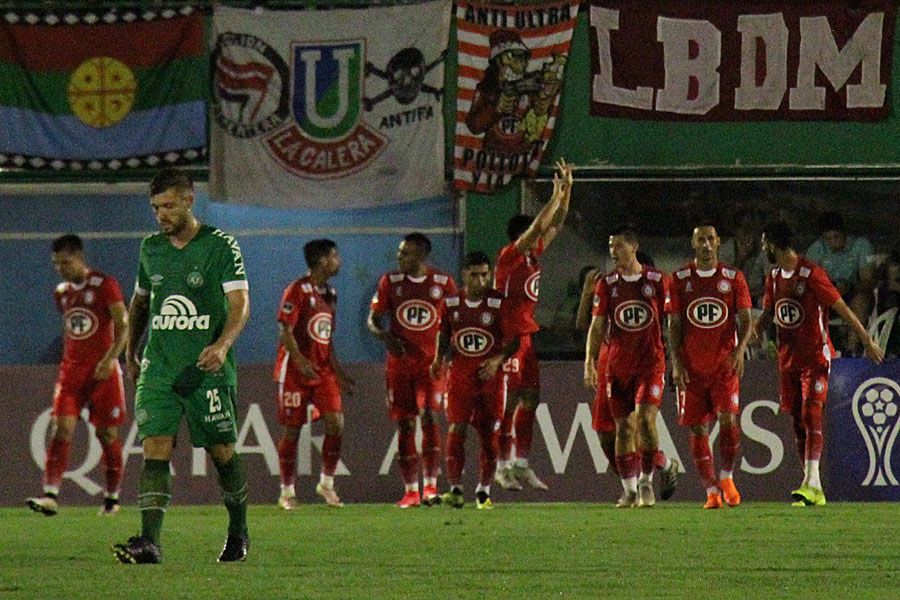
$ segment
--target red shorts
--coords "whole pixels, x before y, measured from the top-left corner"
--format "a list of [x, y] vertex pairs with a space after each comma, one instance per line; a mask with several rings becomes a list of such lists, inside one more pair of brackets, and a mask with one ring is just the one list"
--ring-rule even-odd
[[106, 380], [98, 381], [93, 379], [93, 367], [78, 373], [68, 371], [59, 375], [54, 390], [52, 416], [70, 416], [77, 417], [86, 406], [89, 410], [89, 420], [95, 427], [106, 428], [119, 426], [127, 420], [125, 397], [121, 367], [116, 363], [114, 370]]
[[598, 432], [615, 432], [615, 422], [610, 409], [607, 391], [607, 374], [608, 346], [604, 345], [601, 348], [596, 365], [597, 371], [597, 387], [593, 407], [593, 416], [592, 425], [594, 430]]
[[499, 373], [487, 381], [483, 381], [478, 378], [477, 373], [454, 375], [451, 369], [447, 398], [447, 416], [449, 423], [471, 423], [477, 425], [488, 423], [494, 428], [498, 427], [504, 410], [506, 391], [505, 378]]
[[389, 355], [386, 367], [386, 383], [390, 417], [395, 420], [416, 418], [425, 408], [439, 412], [445, 402], [447, 385], [445, 375], [437, 380], [431, 378], [429, 371], [431, 360], [421, 356], [398, 358]]
[[816, 367], [780, 373], [780, 383], [781, 411], [790, 414], [799, 414], [804, 402], [812, 401], [824, 403], [827, 397], [830, 366]]
[[607, 374], [607, 391], [611, 414], [616, 419], [625, 418], [633, 412], [638, 404], [649, 404], [660, 407], [663, 392], [665, 371], [664, 367], [661, 369], [642, 371], [627, 375], [618, 374], [611, 372]]
[[520, 336], [520, 349], [504, 363], [502, 368], [507, 377], [507, 386], [510, 393], [522, 390], [536, 390], [540, 389], [539, 367], [536, 352], [532, 342], [532, 336]]
[[316, 420], [320, 414], [341, 412], [342, 408], [341, 395], [336, 376], [332, 371], [321, 372], [320, 378], [312, 386], [308, 383], [293, 369], [288, 369], [284, 376], [284, 381], [279, 383], [276, 401], [278, 422], [285, 427], [300, 427], [307, 423], [309, 406], [313, 405], [312, 420]]
[[735, 415], [739, 413], [739, 380], [736, 375], [732, 374], [719, 376], [715, 375], [704, 377], [688, 374], [689, 380], [685, 390], [678, 390], [677, 399], [677, 410], [679, 423], [684, 426], [690, 426], [710, 423], [718, 413], [730, 413]]

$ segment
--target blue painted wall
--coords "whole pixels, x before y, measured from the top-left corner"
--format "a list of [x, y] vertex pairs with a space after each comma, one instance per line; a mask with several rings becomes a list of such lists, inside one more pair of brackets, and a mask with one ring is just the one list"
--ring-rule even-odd
[[[261, 363], [274, 361], [277, 334], [274, 316], [284, 287], [307, 270], [302, 256], [302, 244], [316, 236], [336, 240], [343, 259], [342, 271], [333, 281], [339, 295], [335, 344], [340, 359], [351, 362], [370, 362], [383, 360], [383, 347], [367, 333], [364, 321], [380, 274], [396, 266], [394, 257], [402, 234], [419, 229], [452, 228], [456, 217], [453, 201], [440, 197], [394, 207], [347, 211], [295, 211], [215, 203], [199, 193], [195, 212], [203, 221], [238, 235], [250, 281], [251, 318], [235, 349], [240, 362]], [[58, 362], [61, 344], [61, 323], [51, 297], [58, 278], [50, 262], [50, 235], [63, 232], [111, 234], [109, 238], [93, 236], [85, 240], [87, 259], [91, 265], [118, 278], [128, 298], [133, 290], [141, 233], [157, 229], [145, 194], [13, 195], [0, 193], [0, 329], [0, 364], [37, 364]], [[432, 262], [438, 267], [457, 276], [461, 243], [452, 233], [429, 234], [433, 244]], [[346, 233], [346, 228], [398, 228], [394, 233]], [[300, 235], [259, 230], [320, 229]], [[242, 236], [240, 230], [254, 230]]]

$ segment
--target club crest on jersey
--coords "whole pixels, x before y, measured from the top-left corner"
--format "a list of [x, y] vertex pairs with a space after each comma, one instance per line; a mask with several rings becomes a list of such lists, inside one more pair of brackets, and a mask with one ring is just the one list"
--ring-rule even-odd
[[94, 302], [95, 296], [93, 291], [91, 290], [86, 290], [84, 294], [83, 299], [85, 304], [91, 304]]
[[481, 313], [480, 318], [481, 323], [487, 326], [492, 323], [494, 319], [493, 315], [489, 312], [486, 311]]
[[721, 299], [712, 297], [702, 297], [691, 302], [688, 306], [686, 311], [688, 320], [696, 327], [703, 329], [711, 329], [722, 325], [726, 320], [728, 316], [728, 307]]
[[443, 291], [441, 287], [437, 285], [435, 285], [430, 288], [429, 293], [430, 297], [436, 300], [440, 299], [443, 295]]
[[402, 296], [403, 292], [402, 291], [402, 286], [397, 286], [395, 289], [395, 295], [399, 297]]
[[650, 305], [642, 301], [636, 300], [621, 303], [615, 310], [614, 317], [615, 322], [621, 329], [633, 332], [642, 330], [649, 326], [653, 321], [653, 313]]
[[651, 298], [655, 296], [655, 290], [651, 284], [645, 284], [642, 288], [642, 292], [643, 296], [647, 298]]
[[299, 177], [318, 180], [338, 178], [361, 170], [385, 149], [387, 139], [364, 120], [362, 106], [366, 57], [366, 40], [340, 40], [327, 42], [305, 43], [293, 43], [291, 50], [292, 73], [291, 92], [292, 122], [270, 135], [266, 140], [269, 152], [287, 170]]
[[199, 272], [195, 270], [188, 275], [186, 279], [189, 286], [193, 288], [199, 288], [203, 286], [204, 280], [202, 276]]
[[610, 294], [611, 298], [617, 298], [618, 296], [618, 289], [617, 287], [613, 287]]
[[798, 282], [795, 289], [797, 295], [803, 295], [805, 291], [805, 284], [802, 282]]
[[456, 347], [459, 353], [467, 357], [476, 357], [484, 355], [493, 347], [494, 341], [492, 334], [479, 328], [472, 327], [468, 327], [460, 330], [456, 335]]
[[731, 284], [726, 280], [720, 280], [717, 285], [717, 289], [723, 294], [728, 293], [731, 289]]
[[96, 332], [99, 322], [94, 313], [87, 309], [79, 307], [75, 307], [65, 311], [63, 318], [66, 332], [69, 338], [75, 340], [80, 340], [87, 339]]
[[774, 309], [774, 317], [777, 324], [783, 328], [792, 329], [800, 326], [804, 318], [804, 310], [800, 303], [792, 299], [781, 299], [776, 302]]
[[320, 344], [329, 345], [332, 333], [332, 316], [327, 313], [319, 313], [311, 318], [307, 326], [308, 333], [311, 339]]
[[685, 286], [685, 292], [692, 292], [692, 283], [689, 281], [688, 281]]
[[396, 317], [403, 327], [415, 331], [421, 331], [426, 330], [432, 326], [437, 320], [437, 313], [434, 307], [429, 303], [421, 300], [413, 299], [403, 303], [396, 309]]
[[524, 289], [526, 296], [533, 301], [538, 302], [540, 279], [541, 272], [537, 271], [530, 276], [525, 282]]

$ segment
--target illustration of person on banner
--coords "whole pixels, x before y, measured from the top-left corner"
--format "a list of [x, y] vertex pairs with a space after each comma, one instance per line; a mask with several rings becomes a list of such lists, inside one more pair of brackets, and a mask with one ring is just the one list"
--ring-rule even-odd
[[[460, 5], [458, 11], [460, 77], [456, 145], [456, 164], [455, 183], [458, 188], [487, 193], [494, 191], [515, 176], [533, 174], [554, 128], [554, 115], [558, 105], [577, 6], [567, 4], [522, 11], [521, 7], [483, 9]], [[553, 18], [536, 17], [530, 13], [552, 14]], [[485, 23], [498, 24], [498, 28], [484, 27]], [[506, 28], [507, 23], [515, 23], [515, 28]], [[484, 9], [491, 15], [482, 18]]]

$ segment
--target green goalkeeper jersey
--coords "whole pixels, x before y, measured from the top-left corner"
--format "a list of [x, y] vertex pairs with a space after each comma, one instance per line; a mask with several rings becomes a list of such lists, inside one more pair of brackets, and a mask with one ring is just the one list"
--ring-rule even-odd
[[140, 385], [156, 388], [172, 388], [185, 396], [197, 389], [236, 385], [236, 365], [231, 349], [221, 370], [217, 373], [205, 373], [195, 366], [201, 351], [220, 336], [228, 315], [227, 291], [249, 289], [239, 244], [234, 238], [211, 226], [202, 225], [195, 237], [182, 249], [176, 249], [162, 232], [144, 238], [141, 246], [136, 291], [140, 295], [149, 295], [148, 337], [141, 364]]

